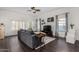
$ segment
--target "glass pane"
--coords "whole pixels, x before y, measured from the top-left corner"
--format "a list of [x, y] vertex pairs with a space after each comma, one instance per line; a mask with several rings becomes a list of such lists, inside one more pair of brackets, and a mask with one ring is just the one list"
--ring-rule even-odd
[[18, 21], [16, 21], [16, 30], [18, 30]]
[[66, 26], [60, 25], [59, 28], [59, 32], [65, 32]]
[[38, 20], [37, 23], [37, 30], [40, 31], [40, 20]]
[[66, 30], [66, 23], [65, 18], [60, 18], [58, 21], [59, 26], [59, 30], [57, 31], [61, 32], [65, 32]]
[[25, 29], [25, 23], [23, 21], [23, 25], [22, 28]]
[[12, 21], [12, 30], [15, 30], [15, 21]]
[[61, 18], [61, 19], [58, 20], [60, 21], [65, 21], [65, 18]]

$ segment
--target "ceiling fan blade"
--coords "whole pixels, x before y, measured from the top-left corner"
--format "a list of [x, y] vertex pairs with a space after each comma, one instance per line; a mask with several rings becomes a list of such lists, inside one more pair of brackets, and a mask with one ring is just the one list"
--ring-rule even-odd
[[36, 9], [36, 11], [40, 11], [40, 9]]
[[32, 12], [35, 13], [36, 13], [36, 11]]
[[32, 10], [35, 10], [35, 7], [31, 7]]

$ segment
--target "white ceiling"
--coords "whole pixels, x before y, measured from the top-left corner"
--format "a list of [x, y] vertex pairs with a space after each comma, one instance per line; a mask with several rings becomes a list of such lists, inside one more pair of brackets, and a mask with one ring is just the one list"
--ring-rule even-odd
[[[30, 10], [30, 7], [0, 7], [0, 10], [7, 10], [15, 12], [24, 13], [24, 14], [28, 13], [32, 14], [34, 13], [27, 11]], [[38, 13], [36, 14], [45, 13], [49, 11], [55, 10], [61, 7], [37, 7], [36, 8], [41, 10], [40, 12], [36, 12]]]

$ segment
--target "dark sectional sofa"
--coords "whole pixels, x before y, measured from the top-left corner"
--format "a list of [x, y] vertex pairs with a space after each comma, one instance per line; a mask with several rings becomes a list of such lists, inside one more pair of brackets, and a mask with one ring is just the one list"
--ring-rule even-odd
[[24, 30], [22, 29], [18, 31], [18, 39], [29, 47], [33, 49], [34, 49], [39, 46], [41, 45], [41, 43], [39, 39], [36, 35], [36, 33], [35, 35], [33, 31]]

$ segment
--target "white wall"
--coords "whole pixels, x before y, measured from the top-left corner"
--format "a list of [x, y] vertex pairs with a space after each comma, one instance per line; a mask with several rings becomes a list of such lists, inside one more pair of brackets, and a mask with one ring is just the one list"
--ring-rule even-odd
[[49, 25], [48, 24], [52, 25], [52, 29], [54, 36], [55, 34], [55, 29], [56, 19], [54, 19], [54, 22], [50, 22], [50, 23], [47, 22], [47, 18], [52, 17], [56, 17], [54, 16], [58, 15], [68, 12], [69, 13], [68, 20], [69, 18], [68, 22], [69, 26], [68, 24], [68, 29], [70, 29], [70, 25], [71, 23], [75, 24], [75, 29], [78, 29], [79, 27], [79, 8], [76, 8], [72, 7], [74, 8], [68, 7], [70, 8], [66, 7], [62, 7], [64, 8], [55, 9], [57, 10], [52, 10], [52, 11], [41, 14], [36, 18], [39, 18], [44, 19], [46, 23], [45, 25]]
[[[45, 25], [51, 25], [52, 27], [53, 35], [55, 35], [55, 29], [56, 21], [55, 16], [58, 15], [62, 14], [63, 13], [69, 12], [69, 8], [58, 8], [60, 9], [52, 10], [49, 12], [43, 13], [45, 14], [41, 14], [37, 17], [43, 19], [44, 19], [46, 23]], [[49, 18], [50, 17], [54, 17], [54, 22], [47, 22], [47, 18]], [[42, 28], [43, 30], [43, 27]]]
[[6, 36], [15, 35], [16, 33], [12, 31], [12, 20], [22, 20], [26, 22], [27, 24], [27, 22], [32, 20], [34, 18], [30, 15], [26, 14], [26, 15], [21, 13], [15, 12], [8, 10], [0, 10], [0, 23], [4, 23], [5, 27], [5, 34]]
[[79, 8], [71, 8], [71, 22], [75, 24], [75, 29], [79, 29]]
[[70, 21], [74, 24], [75, 24], [74, 28], [76, 31], [76, 36], [75, 36], [77, 41], [78, 39], [79, 41], [79, 8], [71, 8], [71, 20], [73, 21]]
[[[52, 16], [55, 17], [57, 15], [59, 15], [63, 13], [69, 12], [69, 24], [72, 23], [76, 24], [75, 25], [75, 29], [78, 29], [79, 27], [79, 8], [69, 8], [63, 7], [65, 8], [61, 8], [54, 10], [49, 11], [51, 12], [46, 12], [42, 14], [37, 15], [35, 16], [36, 15], [23, 14], [18, 12], [14, 12], [9, 10], [1, 10], [0, 8], [0, 24], [2, 21], [5, 25], [5, 35], [7, 35], [7, 36], [15, 34], [16, 33], [12, 32], [11, 27], [12, 26], [11, 23], [12, 20], [24, 20], [26, 22], [31, 21], [32, 23], [32, 20], [34, 25], [35, 23], [35, 21], [33, 20], [40, 18], [45, 20], [47, 26], [48, 24], [52, 25], [53, 34], [55, 34], [55, 25], [56, 21], [55, 23], [56, 19], [53, 21], [55, 22], [47, 23], [47, 18], [52, 17]], [[34, 30], [35, 30], [35, 27], [36, 26], [32, 25]], [[70, 28], [70, 27], [69, 26], [69, 28]]]

